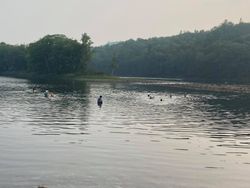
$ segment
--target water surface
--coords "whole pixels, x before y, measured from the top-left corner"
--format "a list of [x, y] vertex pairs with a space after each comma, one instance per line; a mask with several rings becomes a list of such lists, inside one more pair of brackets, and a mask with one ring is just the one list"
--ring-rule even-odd
[[[107, 83], [101, 82], [79, 82], [65, 83], [57, 82], [51, 83], [0, 77], [0, 188], [26, 188], [44, 185], [50, 188], [80, 188], [84, 187], [97, 188], [143, 188], [147, 187], [162, 188], [168, 187], [179, 188], [248, 188], [250, 184], [250, 124], [250, 96], [234, 94], [197, 92], [171, 90], [165, 87], [166, 80], [156, 80], [148, 82]], [[55, 97], [45, 98], [42, 93], [46, 88], [55, 93]], [[100, 94], [105, 102], [101, 108], [97, 105], [96, 101]], [[38, 87], [37, 93], [32, 93], [32, 87]], [[150, 100], [148, 95], [154, 96]]]

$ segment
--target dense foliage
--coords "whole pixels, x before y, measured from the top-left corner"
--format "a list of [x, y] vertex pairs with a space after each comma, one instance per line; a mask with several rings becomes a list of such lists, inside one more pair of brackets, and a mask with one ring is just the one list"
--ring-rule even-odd
[[19, 46], [9, 45], [4, 43], [0, 43], [0, 72], [15, 71], [22, 71], [26, 70], [27, 66], [27, 63], [26, 50], [25, 46]]
[[81, 44], [74, 40], [69, 39], [62, 35], [49, 35], [36, 42], [29, 45], [28, 49], [29, 53], [29, 67], [32, 72], [45, 73], [54, 73], [58, 74], [63, 73], [72, 72], [76, 71], [80, 61], [81, 55], [80, 51], [81, 49]]
[[190, 79], [218, 81], [231, 81], [250, 82], [250, 23], [242, 23], [236, 24], [226, 21], [219, 26], [207, 31], [185, 32], [175, 36], [158, 38], [130, 40], [123, 42], [110, 43], [104, 46], [97, 47], [92, 50], [92, 42], [90, 38], [87, 34], [83, 34], [80, 42], [70, 39], [63, 35], [48, 35], [37, 41], [26, 46], [22, 45], [9, 45], [4, 43], [0, 43], [0, 73], [5, 72], [30, 72], [38, 74], [49, 74], [84, 73], [88, 68], [100, 72], [122, 76], [168, 77]]
[[90, 59], [92, 51], [92, 43], [90, 37], [86, 34], [82, 35], [81, 43], [75, 40], [70, 39], [63, 35], [48, 35], [37, 41], [26, 46], [18, 46], [8, 45], [4, 43], [0, 43], [0, 72], [30, 72], [38, 74], [59, 74], [81, 72], [81, 73], [85, 71], [87, 66], [86, 66]]
[[[180, 33], [179, 35], [171, 37], [153, 38], [146, 40], [142, 39], [130, 40], [116, 44], [102, 46], [95, 48], [95, 51], [91, 66], [100, 71], [104, 71], [108, 73], [114, 72], [116, 75], [127, 76], [170, 77], [192, 79], [198, 79], [218, 81], [234, 80], [241, 81], [250, 81], [250, 24], [246, 23], [233, 24], [233, 23], [226, 21], [223, 24], [208, 31], [200, 31]], [[114, 70], [113, 61], [114, 56], [115, 55], [117, 64], [115, 72]]]

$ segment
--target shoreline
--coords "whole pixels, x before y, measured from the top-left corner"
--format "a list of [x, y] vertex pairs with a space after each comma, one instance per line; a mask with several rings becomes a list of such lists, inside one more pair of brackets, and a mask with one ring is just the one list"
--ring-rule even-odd
[[180, 89], [197, 91], [220, 92], [227, 93], [250, 94], [250, 84], [226, 84], [206, 83], [190, 82], [183, 80], [178, 79], [156, 78], [134, 77], [120, 77], [101, 74], [92, 74], [80, 75], [76, 74], [54, 75], [50, 74], [44, 75], [38, 75], [30, 73], [2, 73], [0, 76], [19, 78], [31, 80], [32, 79], [56, 79], [60, 80], [79, 81], [105, 82], [136, 82], [138, 81], [146, 83], [151, 83], [157, 80], [162, 81], [162, 82], [169, 81], [169, 83], [163, 83], [166, 88], [176, 89]]
[[215, 84], [199, 83], [195, 83], [189, 82], [191, 83], [183, 83], [167, 84], [166, 87], [176, 89], [183, 89], [197, 91], [201, 91], [216, 92], [231, 93], [246, 94], [250, 94], [250, 85], [246, 85], [238, 84], [240, 85], [232, 84], [233, 85], [227, 84]]

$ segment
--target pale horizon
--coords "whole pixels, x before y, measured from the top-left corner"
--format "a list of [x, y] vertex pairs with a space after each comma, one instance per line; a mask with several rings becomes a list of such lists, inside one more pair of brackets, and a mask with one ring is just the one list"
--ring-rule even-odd
[[86, 32], [91, 38], [95, 46], [103, 45], [109, 42], [124, 41], [130, 39], [160, 37], [170, 36], [178, 34], [182, 31], [207, 30], [219, 25], [225, 20], [231, 21], [238, 24], [241, 18], [245, 22], [250, 22], [250, 17], [249, 10], [250, 5], [250, 1], [246, 0], [174, 0], [107, 0], [103, 1], [97, 0], [74, 0], [70, 1], [64, 0], [53, 0], [53, 2], [46, 0], [18, 0], [0, 0], [1, 5], [0, 10], [0, 22], [1, 26], [0, 35], [0, 42], [4, 42], [10, 44], [27, 44], [38, 40], [48, 34], [63, 34], [70, 38], [79, 40], [82, 33]]

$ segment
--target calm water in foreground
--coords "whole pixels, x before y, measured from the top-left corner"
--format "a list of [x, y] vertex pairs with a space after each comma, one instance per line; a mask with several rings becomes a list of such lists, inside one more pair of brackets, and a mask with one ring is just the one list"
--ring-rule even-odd
[[[101, 83], [93, 82], [64, 84], [60, 83], [51, 84], [30, 82], [26, 80], [0, 77], [0, 188], [35, 188], [39, 185], [43, 185], [49, 188], [204, 188], [249, 188], [250, 184], [250, 95], [190, 92], [184, 98], [184, 91], [177, 91], [169, 90], [163, 85], [168, 81], [163, 81], [123, 83]], [[35, 84], [42, 90], [47, 88], [56, 93], [55, 97], [48, 99], [44, 97], [41, 91], [33, 94], [31, 89]], [[97, 106], [96, 101], [99, 95], [103, 95], [104, 103], [101, 109]], [[155, 99], [148, 99], [148, 94], [152, 95]], [[168, 96], [172, 94], [172, 99]]]

